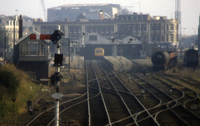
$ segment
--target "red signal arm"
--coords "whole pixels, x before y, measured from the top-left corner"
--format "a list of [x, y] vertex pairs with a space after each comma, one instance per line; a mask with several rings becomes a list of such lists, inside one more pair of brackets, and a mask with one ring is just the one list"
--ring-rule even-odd
[[[41, 33], [40, 38], [37, 39], [43, 40], [47, 39], [51, 39], [51, 35], [47, 34], [42, 34]], [[35, 34], [31, 34], [30, 37], [31, 40], [36, 40], [37, 38]]]
[[45, 34], [41, 34], [40, 36], [40, 40], [51, 39], [51, 35]]

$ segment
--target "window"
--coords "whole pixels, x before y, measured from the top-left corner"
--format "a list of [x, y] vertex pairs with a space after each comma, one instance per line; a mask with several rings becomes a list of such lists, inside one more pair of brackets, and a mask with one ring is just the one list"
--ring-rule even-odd
[[161, 30], [161, 26], [159, 25], [157, 25], [156, 28], [157, 30]]
[[146, 25], [143, 25], [143, 30], [146, 31]]
[[155, 25], [152, 24], [151, 26], [151, 30], [155, 30]]
[[19, 54], [22, 56], [30, 56], [28, 55], [37, 56], [42, 56], [46, 55], [48, 50], [47, 47], [41, 44], [23, 44], [21, 45], [20, 46], [20, 50]]
[[97, 36], [95, 35], [90, 35], [89, 37], [89, 41], [97, 41]]
[[135, 25], [133, 25], [133, 30], [136, 31], [137, 30], [137, 26]]
[[156, 41], [158, 41], [159, 43], [160, 39], [160, 35], [157, 35], [156, 37]]
[[174, 40], [174, 35], [172, 34], [170, 34], [170, 41], [173, 42]]
[[153, 33], [151, 36], [151, 41], [153, 41], [154, 43], [155, 39], [155, 35]]
[[174, 25], [172, 24], [170, 24], [170, 30], [174, 30]]
[[162, 34], [161, 41], [164, 41], [164, 36]]

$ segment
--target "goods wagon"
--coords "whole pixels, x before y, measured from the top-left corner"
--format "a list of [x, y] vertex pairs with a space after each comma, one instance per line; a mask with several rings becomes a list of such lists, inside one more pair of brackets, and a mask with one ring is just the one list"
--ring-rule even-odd
[[170, 52], [162, 51], [158, 51], [154, 53], [151, 58], [153, 65], [153, 70], [155, 71], [164, 70], [176, 65], [177, 63], [177, 52], [175, 51], [168, 51]]
[[193, 68], [197, 67], [198, 63], [199, 65], [198, 56], [198, 51], [193, 49], [188, 49], [190, 50], [185, 51], [184, 56], [184, 62], [187, 67], [193, 67]]

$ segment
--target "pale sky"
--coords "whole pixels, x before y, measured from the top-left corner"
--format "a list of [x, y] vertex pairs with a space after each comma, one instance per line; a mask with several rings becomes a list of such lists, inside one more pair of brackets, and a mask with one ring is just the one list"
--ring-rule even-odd
[[[169, 18], [174, 18], [175, 4], [175, 0], [45, 0], [45, 4], [46, 8], [56, 7], [57, 6], [67, 4], [73, 4], [94, 3], [107, 3], [120, 4], [121, 6], [125, 6], [136, 12], [148, 13], [152, 16], [166, 16]], [[44, 17], [42, 11], [41, 4], [41, 0], [0, 0], [0, 14], [7, 15], [16, 15], [14, 14], [20, 15], [20, 14], [28, 16], [34, 18], [38, 18], [38, 17], [42, 18]], [[182, 34], [185, 35], [191, 35], [196, 34], [198, 33], [198, 29], [200, 10], [200, 0], [181, 0], [182, 4], [181, 3], [182, 19]]]

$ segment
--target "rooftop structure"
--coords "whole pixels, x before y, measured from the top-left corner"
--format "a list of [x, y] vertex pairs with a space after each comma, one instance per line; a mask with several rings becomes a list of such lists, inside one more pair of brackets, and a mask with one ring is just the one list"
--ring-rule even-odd
[[50, 8], [49, 7], [47, 14], [48, 12], [48, 22], [57, 22], [57, 21], [61, 22], [66, 21], [73, 21], [77, 20], [77, 17], [82, 14], [83, 15], [88, 19], [92, 19], [95, 20], [100, 19], [100, 15], [99, 17], [100, 12], [106, 13], [105, 14], [106, 17], [114, 18], [116, 14], [119, 14], [120, 10], [120, 5], [116, 4], [72, 4], [68, 4], [66, 5], [61, 6]]

